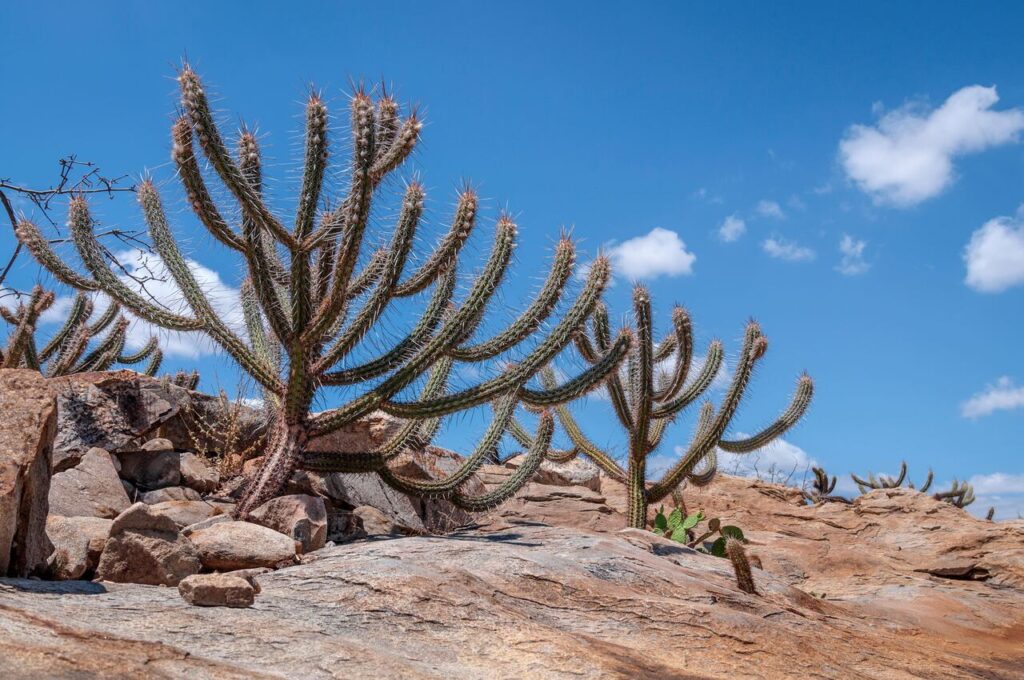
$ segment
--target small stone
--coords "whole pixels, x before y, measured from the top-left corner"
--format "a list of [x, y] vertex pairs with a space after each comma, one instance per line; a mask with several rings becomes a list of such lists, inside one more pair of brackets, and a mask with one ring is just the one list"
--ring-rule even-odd
[[179, 593], [184, 600], [195, 606], [215, 606], [244, 608], [252, 605], [257, 591], [248, 579], [228, 573], [222, 574], [195, 574], [182, 579], [178, 585]]
[[80, 529], [63, 517], [56, 515], [52, 515], [47, 518], [46, 529], [47, 536], [55, 548], [47, 563], [47, 575], [54, 580], [74, 580], [80, 578], [88, 569], [89, 539]]

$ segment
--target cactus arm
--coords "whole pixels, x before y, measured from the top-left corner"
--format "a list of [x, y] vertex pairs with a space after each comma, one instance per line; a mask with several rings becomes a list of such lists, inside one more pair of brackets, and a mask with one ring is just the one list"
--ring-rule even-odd
[[718, 446], [726, 451], [733, 453], [748, 453], [763, 447], [781, 436], [798, 422], [807, 410], [813, 396], [813, 382], [809, 376], [804, 375], [798, 380], [798, 385], [790, 404], [784, 413], [772, 424], [760, 432], [750, 437], [739, 440], [721, 440]]
[[133, 365], [141, 362], [151, 356], [158, 348], [158, 341], [156, 337], [151, 336], [145, 345], [139, 350], [132, 354], [122, 354], [117, 357], [117, 362], [122, 364]]
[[[634, 431], [634, 422], [620, 374], [617, 370], [607, 378], [606, 387], [615, 412], [624, 429], [628, 432]], [[607, 307], [601, 302], [595, 309], [591, 322], [593, 334], [596, 346], [599, 351], [606, 351], [611, 344]]]
[[733, 566], [737, 584], [740, 590], [749, 594], [757, 594], [753, 578], [749, 561], [744, 548], [742, 542], [737, 539], [728, 536], [725, 541], [725, 551]]
[[638, 285], [634, 290], [634, 310], [637, 334], [636, 351], [629, 355], [636, 358], [633, 374], [634, 416], [634, 429], [630, 431], [630, 446], [631, 456], [647, 457], [648, 451], [648, 436], [650, 427], [654, 393], [653, 384], [654, 349], [653, 344], [653, 327], [650, 296], [645, 287]]
[[89, 325], [89, 331], [90, 335], [95, 336], [101, 333], [120, 317], [121, 309], [119, 305], [112, 301], [107, 307], [99, 319], [94, 323]]
[[323, 374], [322, 385], [347, 385], [375, 378], [396, 368], [417, 351], [437, 328], [451, 299], [455, 286], [455, 269], [451, 268], [438, 283], [428, 304], [413, 330], [387, 352], [375, 359], [358, 366]]
[[673, 417], [699, 397], [711, 386], [721, 366], [724, 356], [721, 343], [715, 339], [709, 346], [705, 357], [705, 361], [701, 371], [694, 380], [689, 387], [685, 388], [682, 393], [672, 399], [658, 405], [653, 412], [654, 418], [669, 418]]
[[471, 190], [466, 190], [460, 195], [454, 219], [448, 232], [423, 265], [406, 280], [398, 285], [394, 292], [397, 297], [407, 297], [422, 291], [442, 273], [452, 266], [458, 254], [475, 227], [478, 202], [476, 194]]
[[[689, 374], [692, 359], [693, 347], [692, 328], [689, 316], [684, 308], [678, 306], [674, 308], [672, 317], [674, 332], [670, 338], [674, 339], [673, 345], [676, 349], [675, 365], [671, 374], [671, 378], [655, 394], [655, 400], [660, 402], [673, 397], [685, 386], [685, 381]], [[655, 354], [655, 361], [659, 361], [660, 347]], [[662, 346], [668, 343], [667, 339]]]
[[923, 493], [928, 491], [932, 484], [934, 478], [933, 471], [929, 469], [925, 482], [921, 486], [919, 490]]
[[55, 298], [54, 293], [45, 291], [37, 284], [33, 289], [21, 315], [18, 324], [11, 333], [5, 353], [5, 366], [14, 368], [20, 365], [34, 333], [39, 315], [51, 306]]
[[616, 480], [624, 482], [627, 476], [625, 472], [614, 459], [586, 437], [566, 406], [559, 404], [555, 409], [559, 422], [576, 449], [589, 458], [608, 475]]
[[75, 297], [68, 315], [63, 325], [38, 354], [39, 361], [45, 362], [51, 358], [71, 335], [77, 326], [90, 316], [92, 306], [85, 294], [78, 292]]
[[492, 358], [513, 347], [534, 333], [552, 312], [562, 295], [574, 269], [575, 250], [571, 241], [564, 237], [557, 245], [554, 261], [544, 285], [534, 300], [527, 308], [510, 326], [490, 339], [471, 346], [456, 349], [450, 354], [458, 361], [476, 362]]
[[896, 480], [895, 479], [891, 486], [894, 488], [901, 486], [906, 478], [907, 472], [907, 464], [905, 461], [901, 461], [901, 467], [900, 472]]
[[345, 356], [366, 334], [377, 321], [393, 298], [393, 289], [401, 274], [412, 246], [418, 223], [422, 214], [424, 194], [421, 186], [414, 182], [409, 185], [384, 269], [374, 291], [348, 328], [314, 365], [313, 369], [314, 373], [323, 373]]
[[202, 330], [203, 321], [166, 311], [147, 301], [126, 286], [109, 268], [93, 231], [92, 222], [85, 199], [73, 198], [70, 207], [70, 220], [72, 236], [83, 262], [93, 275], [98, 285], [114, 300], [139, 317], [154, 324], [170, 330], [187, 331]]
[[389, 249], [385, 248], [378, 248], [373, 254], [363, 271], [353, 280], [346, 294], [348, 299], [351, 300], [366, 292], [380, 277], [384, 273], [388, 260]]
[[589, 364], [598, 361], [599, 355], [594, 346], [594, 344], [588, 336], [585, 329], [581, 329], [574, 338], [574, 342], [579, 353]]
[[500, 398], [494, 408], [495, 414], [489, 426], [473, 451], [456, 471], [439, 480], [425, 481], [417, 480], [400, 475], [386, 468], [379, 471], [384, 482], [393, 488], [404, 493], [428, 498], [447, 494], [455, 489], [470, 477], [488, 460], [492, 457], [515, 411], [517, 397], [514, 391]]
[[306, 109], [306, 127], [303, 178], [300, 192], [294, 231], [295, 238], [301, 241], [312, 231], [316, 210], [323, 184], [328, 155], [328, 131], [327, 120], [328, 112], [326, 106], [318, 95], [312, 94], [309, 99]]
[[143, 371], [144, 374], [150, 376], [155, 376], [162, 363], [163, 357], [163, 353], [158, 346], [150, 356], [150, 359]]
[[195, 214], [213, 237], [226, 246], [242, 253], [245, 247], [244, 242], [228, 225], [219, 212], [205, 184], [194, 152], [191, 127], [188, 119], [183, 116], [177, 119], [172, 127], [172, 159], [176, 166], [190, 204]]
[[541, 415], [533, 446], [529, 449], [523, 462], [507, 480], [490, 492], [477, 496], [468, 496], [456, 491], [449, 498], [456, 507], [472, 512], [485, 511], [502, 503], [517, 493], [530, 479], [536, 472], [550, 446], [554, 424], [550, 413], [545, 411]]
[[66, 342], [62, 344], [58, 353], [52, 360], [47, 363], [45, 373], [47, 377], [53, 377], [66, 375], [72, 372], [72, 367], [85, 351], [91, 338], [86, 324], [81, 322]]
[[373, 187], [377, 185], [387, 173], [398, 167], [409, 155], [417, 143], [422, 126], [415, 112], [404, 121], [394, 140], [388, 147], [374, 162], [370, 170], [370, 177]]
[[400, 124], [398, 113], [398, 106], [395, 100], [385, 92], [377, 102], [377, 128], [376, 132], [377, 144], [377, 159], [379, 160], [382, 154], [391, 148], [397, 136]]
[[262, 358], [253, 353], [248, 346], [223, 323], [211, 306], [177, 247], [166, 221], [158, 194], [151, 182], [146, 181], [141, 184], [138, 191], [139, 199], [150, 230], [150, 236], [165, 265], [182, 292], [185, 299], [202, 324], [202, 329], [236, 360], [243, 369], [268, 390], [280, 392], [283, 388], [272, 366]]
[[722, 435], [735, 413], [747, 386], [755, 364], [763, 355], [767, 347], [767, 340], [763, 337], [757, 324], [751, 322], [748, 326], [741, 355], [732, 382], [712, 425], [697, 434], [684, 456], [657, 482], [646, 492], [648, 502], [656, 502], [664, 498], [680, 483], [720, 440]]
[[117, 322], [104, 339], [71, 370], [72, 373], [77, 373], [90, 371], [105, 370], [110, 366], [120, 353], [123, 348], [129, 323], [124, 317], [119, 317]]
[[[77, 290], [84, 291], [94, 291], [99, 289], [100, 285], [94, 280], [79, 274], [64, 263], [50, 247], [48, 242], [36, 225], [24, 219], [18, 223], [15, 233], [18, 239], [29, 251], [37, 261], [59, 281]], [[72, 208], [78, 200], [84, 203], [84, 198], [72, 199]]]
[[[384, 411], [399, 417], [436, 417], [485, 403], [504, 391], [521, 386], [568, 344], [581, 325], [590, 314], [607, 284], [611, 267], [606, 259], [598, 259], [592, 264], [586, 285], [571, 307], [550, 332], [521, 362], [512, 366], [497, 377], [461, 391], [435, 399], [406, 402], [387, 401], [380, 406]], [[599, 374], [595, 369], [606, 372], [608, 366], [596, 365], [588, 370], [588, 380]], [[623, 346], [628, 350], [629, 336], [624, 334], [620, 339]]]
[[631, 334], [627, 331], [623, 331], [609, 350], [599, 361], [563, 384], [540, 390], [525, 388], [521, 389], [521, 398], [524, 404], [537, 407], [552, 406], [581, 398], [601, 385], [611, 373], [616, 370], [623, 359], [628, 353], [632, 342]]
[[30, 336], [24, 354], [25, 367], [31, 370], [40, 371], [40, 365], [34, 337]]
[[221, 179], [237, 200], [244, 214], [294, 252], [299, 245], [292, 234], [275, 218], [254, 188], [248, 183], [238, 165], [232, 160], [211, 112], [208, 101], [200, 80], [190, 66], [186, 65], [178, 78], [181, 91], [181, 104], [191, 123], [192, 130], [198, 137], [202, 150]]

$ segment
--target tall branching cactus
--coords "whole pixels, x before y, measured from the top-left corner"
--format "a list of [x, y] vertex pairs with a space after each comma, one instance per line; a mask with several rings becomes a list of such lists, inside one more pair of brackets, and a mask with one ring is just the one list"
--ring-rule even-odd
[[[93, 303], [84, 293], [76, 295], [67, 317], [59, 330], [41, 349], [37, 347], [36, 336], [38, 318], [54, 303], [54, 294], [36, 286], [27, 300], [13, 310], [0, 306], [0, 315], [12, 328], [6, 349], [0, 352], [0, 367], [9, 368], [22, 367], [40, 371], [48, 377], [53, 377], [91, 371], [106, 371], [118, 365], [131, 366], [147, 362], [141, 371], [147, 375], [155, 375], [162, 361], [162, 353], [155, 338], [151, 338], [139, 351], [125, 354], [124, 350], [129, 322], [120, 312], [120, 305], [111, 303], [98, 319], [92, 321]], [[105, 331], [109, 331], [88, 351], [91, 341]]]
[[[701, 407], [695, 436], [681, 459], [653, 484], [647, 485], [647, 457], [661, 445], [668, 424], [709, 390], [723, 362], [723, 346], [717, 339], [709, 345], [701, 371], [691, 379], [693, 344], [691, 321], [685, 309], [677, 305], [672, 314], [673, 331], [659, 343], [654, 343], [650, 294], [642, 285], [634, 289], [635, 340], [625, 362], [626, 370], [609, 372], [604, 382], [618, 420], [628, 436], [627, 468], [622, 468], [611, 454], [587, 438], [565, 405], [556, 405], [557, 418], [577, 451], [593, 460], [605, 473], [626, 483], [628, 496], [628, 522], [631, 527], [645, 528], [648, 505], [661, 501], [686, 480], [698, 485], [710, 483], [717, 470], [716, 449], [742, 454], [755, 451], [781, 436], [803, 416], [813, 396], [813, 382], [808, 375], [801, 376], [789, 408], [773, 423], [754, 436], [742, 439], [725, 439], [725, 434], [741, 401], [756, 363], [764, 356], [768, 342], [755, 322], [748, 324], [741, 353], [729, 388], [717, 411], [709, 401]], [[607, 309], [600, 303], [592, 316], [589, 334], [581, 333], [575, 339], [581, 356], [597, 367], [613, 346]], [[557, 386], [554, 371], [549, 368], [542, 373], [543, 387], [550, 391], [577, 391], [572, 380]], [[521, 427], [512, 432], [526, 445], [530, 443]], [[671, 360], [670, 371], [657, 371], [660, 363]]]
[[[365, 91], [356, 91], [350, 102], [351, 137], [350, 180], [346, 196], [333, 209], [322, 211], [329, 156], [327, 106], [317, 94], [307, 102], [303, 174], [293, 224], [271, 210], [263, 194], [260, 152], [254, 135], [242, 129], [234, 158], [214, 120], [204, 86], [188, 65], [179, 74], [182, 116], [172, 125], [173, 159], [194, 213], [217, 241], [243, 258], [248, 270], [241, 297], [249, 338], [244, 338], [217, 315], [186, 263], [170, 230], [158, 191], [152, 181], [141, 182], [137, 193], [153, 244], [189, 305], [191, 314], [174, 313], [138, 296], [114, 275], [99, 250], [87, 204], [79, 197], [70, 204], [72, 238], [89, 275], [78, 274], [55, 254], [34, 224], [22, 220], [16, 232], [23, 243], [60, 281], [82, 290], [101, 290], [139, 317], [173, 331], [204, 331], [260, 385], [276, 416], [263, 464], [235, 510], [240, 517], [281, 492], [296, 466], [325, 471], [376, 472], [391, 486], [420, 495], [445, 495], [464, 507], [479, 508], [498, 503], [524, 483], [546, 450], [553, 425], [550, 415], [542, 417], [530, 463], [500, 488], [482, 497], [466, 497], [457, 489], [489, 455], [508, 425], [517, 401], [546, 409], [574, 396], [568, 391], [531, 389], [526, 386], [536, 373], [567, 345], [594, 309], [609, 279], [609, 263], [600, 257], [590, 269], [584, 288], [542, 337], [496, 377], [450, 393], [446, 382], [455, 362], [484, 362], [522, 346], [552, 315], [574, 273], [575, 247], [565, 238], [558, 244], [549, 278], [534, 301], [510, 326], [485, 341], [473, 341], [489, 302], [508, 270], [516, 239], [517, 227], [509, 217], [499, 219], [489, 258], [462, 301], [454, 300], [458, 256], [477, 221], [477, 197], [471, 189], [460, 194], [451, 228], [420, 266], [409, 273], [412, 247], [423, 212], [424, 188], [410, 181], [388, 246], [365, 254], [372, 203], [383, 180], [406, 160], [420, 137], [421, 123], [415, 113], [403, 118], [394, 100], [384, 94], [375, 103]], [[446, 481], [424, 482], [406, 478], [388, 468], [388, 461], [411, 444], [422, 445], [437, 431], [438, 418], [491, 402], [496, 416], [477, 450]], [[305, 453], [309, 440], [342, 428], [377, 408], [408, 421], [394, 438], [374, 451]], [[418, 320], [405, 337], [371, 360], [359, 363], [354, 350], [370, 335], [391, 302], [422, 294], [432, 288]], [[627, 334], [607, 345], [592, 367], [572, 381], [581, 389], [598, 383], [615, 368], [629, 347]], [[194, 149], [195, 142], [240, 209], [241, 225], [232, 225], [216, 205]], [[311, 416], [313, 398], [321, 387], [350, 387], [342, 405]], [[406, 396], [407, 389], [428, 372], [430, 377], [418, 398]]]

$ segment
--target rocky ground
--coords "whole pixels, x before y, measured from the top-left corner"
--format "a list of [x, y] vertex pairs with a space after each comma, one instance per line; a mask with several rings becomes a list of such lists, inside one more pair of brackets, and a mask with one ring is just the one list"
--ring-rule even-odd
[[[287, 496], [260, 508], [251, 522], [232, 522], [227, 514], [241, 482], [221, 477], [184, 437], [187, 402], [213, 409], [210, 399], [129, 372], [81, 375], [49, 382], [26, 371], [1, 371], [0, 381], [0, 569], [0, 650], [0, 678], [53, 677], [638, 678], [799, 677], [846, 678], [1024, 678], [1024, 521], [989, 523], [913, 490], [877, 490], [848, 504], [807, 505], [797, 490], [724, 475], [708, 487], [686, 491], [688, 504], [745, 529], [758, 594], [740, 592], [729, 563], [639, 530], [623, 530], [624, 488], [581, 460], [563, 466], [548, 463], [516, 499], [486, 515], [471, 517], [440, 501], [426, 503], [392, 492], [370, 476], [298, 474]], [[451, 452], [432, 450], [403, 459], [403, 473], [437, 479], [457, 464]], [[377, 415], [341, 434], [330, 446], [357, 448], [386, 438], [394, 423]], [[472, 482], [480, 489], [497, 484], [514, 469], [515, 463], [485, 467]]]

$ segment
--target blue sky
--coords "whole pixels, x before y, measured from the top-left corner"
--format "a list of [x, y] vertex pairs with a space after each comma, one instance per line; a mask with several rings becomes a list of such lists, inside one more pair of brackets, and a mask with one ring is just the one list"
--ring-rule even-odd
[[[169, 127], [176, 105], [174, 72], [186, 52], [215, 93], [226, 124], [257, 123], [283, 207], [297, 179], [303, 101], [311, 83], [323, 91], [334, 113], [343, 112], [352, 79], [387, 80], [403, 101], [419, 104], [425, 115], [424, 143], [404, 173], [418, 172], [428, 188], [430, 214], [442, 227], [461, 181], [471, 179], [485, 199], [486, 227], [503, 207], [513, 212], [522, 231], [516, 278], [501, 296], [509, 315], [529, 299], [560, 229], [571, 228], [586, 260], [604, 246], [621, 271], [608, 299], [617, 317], [626, 314], [632, 277], [650, 285], [663, 329], [675, 301], [690, 308], [700, 345], [718, 336], [735, 352], [747, 317], [759, 319], [772, 344], [735, 427], [750, 432], [782, 409], [800, 370], [814, 375], [818, 392], [806, 422], [762, 458], [761, 467], [796, 456], [822, 462], [832, 473], [894, 471], [905, 458], [915, 479], [933, 467], [940, 482], [974, 477], [980, 498], [973, 508], [982, 513], [993, 503], [1003, 518], [1024, 510], [1024, 362], [1019, 354], [1024, 323], [1024, 44], [1018, 35], [1024, 12], [1018, 3], [651, 3], [640, 6], [617, 3], [313, 3], [283, 12], [279, 3], [160, 5], [156, 3], [6, 4], [0, 16], [0, 116], [6, 133], [0, 151], [0, 175], [30, 186], [52, 183], [58, 158], [73, 152], [113, 174], [150, 172], [161, 185], [188, 254], [219, 278], [227, 309], [242, 272], [186, 212], [169, 163]], [[171, 357], [168, 367], [199, 365], [207, 389], [238, 384], [232, 366], [220, 357]], [[599, 397], [576, 409], [597, 441], [621, 442]], [[105, 225], [136, 226], [141, 222], [130, 196], [93, 202]], [[465, 432], [483, 427], [482, 414], [448, 429], [449, 442], [463, 447]], [[21, 287], [46, 278], [25, 259], [9, 281]], [[469, 253], [482, 258], [488, 244], [485, 228]], [[684, 424], [672, 432], [672, 443], [685, 445], [690, 429]], [[192, 340], [176, 344], [179, 355], [203, 349]], [[1, 231], [0, 253], [13, 248], [10, 232]]]

